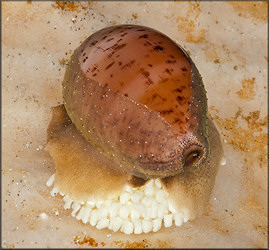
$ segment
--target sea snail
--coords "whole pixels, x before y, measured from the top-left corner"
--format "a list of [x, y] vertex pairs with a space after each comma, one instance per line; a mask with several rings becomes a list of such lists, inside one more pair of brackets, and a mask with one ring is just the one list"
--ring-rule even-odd
[[[56, 165], [55, 188], [64, 195], [70, 204], [75, 201], [82, 204], [92, 204], [98, 200], [104, 200], [116, 196], [124, 189], [132, 187], [131, 196], [135, 190], [145, 188], [155, 182], [157, 186], [163, 190], [175, 208], [159, 216], [158, 220], [163, 219], [171, 213], [177, 214], [181, 211], [185, 219], [192, 219], [202, 214], [206, 207], [213, 187], [217, 170], [223, 156], [219, 135], [212, 121], [207, 114], [207, 103], [206, 94], [200, 74], [186, 51], [165, 35], [151, 28], [135, 25], [119, 25], [102, 29], [87, 38], [74, 52], [68, 64], [63, 82], [63, 105], [53, 109], [53, 117], [48, 129], [48, 149]], [[134, 222], [131, 227], [122, 223], [121, 230], [127, 233], [142, 231], [134, 226], [139, 222]], [[112, 216], [110, 221], [101, 222], [115, 231]], [[126, 218], [133, 220], [130, 210]], [[136, 219], [147, 219], [140, 214]], [[90, 215], [86, 218], [81, 215], [85, 221], [90, 220]], [[173, 215], [175, 220], [181, 216]], [[87, 205], [92, 212], [93, 206]]]

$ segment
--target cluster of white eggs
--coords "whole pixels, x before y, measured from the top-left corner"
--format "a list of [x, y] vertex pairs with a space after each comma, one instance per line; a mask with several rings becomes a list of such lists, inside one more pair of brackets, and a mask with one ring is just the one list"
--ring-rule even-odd
[[[183, 223], [188, 221], [188, 218], [184, 217], [183, 213], [176, 211], [168, 197], [168, 195], [159, 179], [151, 180], [141, 187], [135, 188], [126, 185], [124, 191], [119, 195], [110, 199], [94, 201], [93, 199], [86, 202], [79, 202], [75, 201], [68, 196], [63, 194], [58, 188], [54, 186], [51, 192], [51, 196], [56, 196], [58, 193], [63, 196], [63, 199], [65, 203], [64, 208], [68, 209], [72, 208], [72, 216], [86, 224], [87, 223], [99, 229], [107, 228], [115, 232], [119, 230], [126, 234], [138, 234], [158, 231], [164, 223], [164, 227], [171, 227], [173, 223], [177, 226], [181, 226]], [[48, 187], [52, 186], [54, 182], [54, 174], [47, 182]]]

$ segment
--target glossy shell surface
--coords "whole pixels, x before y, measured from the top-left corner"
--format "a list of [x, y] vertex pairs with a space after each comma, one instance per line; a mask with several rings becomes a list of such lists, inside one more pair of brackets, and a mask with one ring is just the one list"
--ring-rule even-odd
[[70, 118], [86, 140], [107, 156], [113, 159], [120, 167], [138, 177], [146, 178], [153, 177], [164, 177], [180, 173], [184, 170], [193, 169], [202, 165], [208, 156], [209, 150], [207, 131], [207, 105], [204, 87], [198, 71], [191, 59], [183, 49], [165, 35], [153, 29], [147, 27], [134, 25], [120, 25], [106, 28], [95, 33], [85, 40], [73, 54], [67, 67], [63, 85], [63, 95], [65, 107]]

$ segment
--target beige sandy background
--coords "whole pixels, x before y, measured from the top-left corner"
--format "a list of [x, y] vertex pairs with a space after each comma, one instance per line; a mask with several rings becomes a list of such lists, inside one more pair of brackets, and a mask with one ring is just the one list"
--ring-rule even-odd
[[[115, 247], [229, 247], [233, 248], [244, 247], [259, 248], [266, 247], [268, 238], [267, 189], [267, 62], [267, 2], [104, 2], [40, 2], [28, 1], [26, 2], [2, 2], [2, 174], [2, 247]], [[227, 165], [220, 167], [211, 199], [206, 213], [200, 218], [186, 223], [180, 228], [173, 227], [161, 230], [154, 234], [144, 234], [136, 236], [126, 235], [105, 230], [100, 231], [71, 217], [70, 212], [63, 209], [63, 201], [59, 198], [51, 198], [45, 183], [54, 171], [54, 164], [44, 148], [47, 126], [51, 116], [50, 107], [62, 103], [61, 86], [66, 63], [74, 49], [87, 37], [95, 31], [107, 26], [124, 23], [141, 24], [160, 30], [176, 41], [188, 51], [203, 77], [208, 96], [209, 114], [214, 120], [221, 134]], [[48, 217], [44, 218], [44, 212]]]

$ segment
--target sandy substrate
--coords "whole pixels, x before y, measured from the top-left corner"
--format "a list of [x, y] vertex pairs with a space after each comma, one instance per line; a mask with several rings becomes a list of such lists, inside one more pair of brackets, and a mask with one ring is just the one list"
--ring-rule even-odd
[[[248, 247], [255, 248], [266, 247], [268, 238], [267, 191], [267, 84], [267, 4], [263, 2], [246, 2], [242, 3], [228, 2], [125, 2], [77, 2], [68, 4], [48, 2], [28, 2], [2, 2], [2, 9], [2, 188], [2, 247], [97, 247], [161, 247], [222, 247], [241, 248]], [[44, 151], [47, 127], [51, 117], [50, 108], [62, 103], [61, 86], [66, 63], [75, 48], [87, 37], [94, 32], [106, 26], [125, 23], [141, 24], [160, 30], [182, 45], [190, 54], [201, 74], [207, 91], [209, 112], [220, 132], [228, 165], [220, 167], [211, 199], [206, 213], [194, 221], [189, 221], [180, 227], [163, 228], [156, 233], [136, 235], [125, 235], [119, 232], [115, 233], [108, 230], [99, 230], [83, 223], [70, 216], [70, 211], [64, 210], [62, 198], [51, 198], [46, 182], [55, 170], [54, 164], [48, 153]]]

